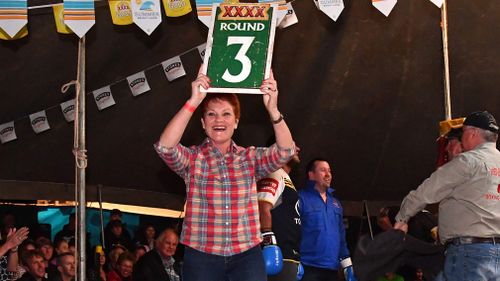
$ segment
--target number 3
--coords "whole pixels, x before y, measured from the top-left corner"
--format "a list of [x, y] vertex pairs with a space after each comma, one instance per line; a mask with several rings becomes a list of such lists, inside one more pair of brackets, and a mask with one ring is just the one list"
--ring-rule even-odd
[[228, 36], [228, 40], [227, 45], [240, 44], [242, 45], [235, 56], [235, 60], [239, 61], [242, 65], [242, 69], [240, 73], [236, 75], [233, 75], [226, 69], [222, 77], [225, 80], [231, 83], [238, 83], [243, 81], [250, 75], [251, 69], [251, 61], [246, 54], [252, 43], [255, 37], [249, 36]]

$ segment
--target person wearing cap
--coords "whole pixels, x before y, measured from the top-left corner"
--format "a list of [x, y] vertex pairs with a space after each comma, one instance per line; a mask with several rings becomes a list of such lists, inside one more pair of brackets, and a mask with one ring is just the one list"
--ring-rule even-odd
[[446, 138], [447, 141], [445, 151], [446, 149], [447, 161], [448, 162], [455, 158], [458, 154], [462, 153], [462, 146], [461, 141], [462, 131], [462, 127], [458, 128], [451, 128], [451, 130], [447, 133]]
[[494, 117], [486, 111], [473, 112], [466, 118], [463, 125], [462, 144], [463, 152], [437, 170], [416, 189], [412, 191], [404, 198], [399, 212], [396, 217], [395, 228], [406, 232], [408, 228], [407, 221], [428, 204], [439, 203], [439, 236], [442, 243], [446, 245], [444, 276], [445, 280], [498, 280], [500, 276], [500, 212], [500, 152], [496, 147], [499, 128]]

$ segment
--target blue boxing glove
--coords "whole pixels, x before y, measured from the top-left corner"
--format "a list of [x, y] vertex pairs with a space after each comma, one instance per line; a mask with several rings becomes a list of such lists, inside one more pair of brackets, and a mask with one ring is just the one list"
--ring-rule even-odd
[[357, 279], [354, 274], [352, 263], [350, 257], [346, 257], [340, 261], [343, 270], [344, 276], [346, 281], [357, 281]]
[[267, 275], [275, 275], [281, 272], [283, 265], [283, 259], [281, 249], [277, 246], [277, 242], [273, 232], [269, 231], [262, 234], [263, 240], [262, 244], [263, 246], [263, 256]]
[[301, 263], [298, 263], [297, 271], [297, 275], [296, 279], [297, 281], [301, 280], [304, 274], [304, 269]]

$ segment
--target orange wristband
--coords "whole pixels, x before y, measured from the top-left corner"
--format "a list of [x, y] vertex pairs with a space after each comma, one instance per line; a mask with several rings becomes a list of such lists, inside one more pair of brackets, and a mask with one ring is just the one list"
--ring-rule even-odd
[[190, 104], [188, 103], [190, 102], [186, 102], [183, 107], [184, 108], [189, 111], [189, 112], [194, 113], [196, 109], [196, 107], [195, 107]]

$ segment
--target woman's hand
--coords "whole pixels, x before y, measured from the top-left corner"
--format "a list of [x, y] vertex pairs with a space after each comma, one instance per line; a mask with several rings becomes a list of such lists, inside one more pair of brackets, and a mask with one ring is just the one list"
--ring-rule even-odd
[[196, 107], [199, 106], [207, 94], [206, 92], [202, 92], [200, 87], [203, 87], [206, 91], [210, 86], [210, 81], [209, 77], [202, 73], [203, 65], [203, 63], [200, 67], [196, 80], [194, 80], [191, 84], [192, 90], [191, 97], [189, 102], [192, 106]]
[[18, 246], [28, 237], [29, 230], [27, 227], [23, 227], [17, 230], [15, 229], [17, 228], [12, 228], [8, 231], [6, 243], [10, 249], [14, 248]]
[[260, 89], [263, 94], [263, 101], [266, 108], [272, 120], [278, 119], [280, 115], [277, 104], [278, 96], [278, 89], [277, 82], [274, 78], [273, 72], [271, 69], [270, 73], [270, 77], [264, 80], [260, 88]]

